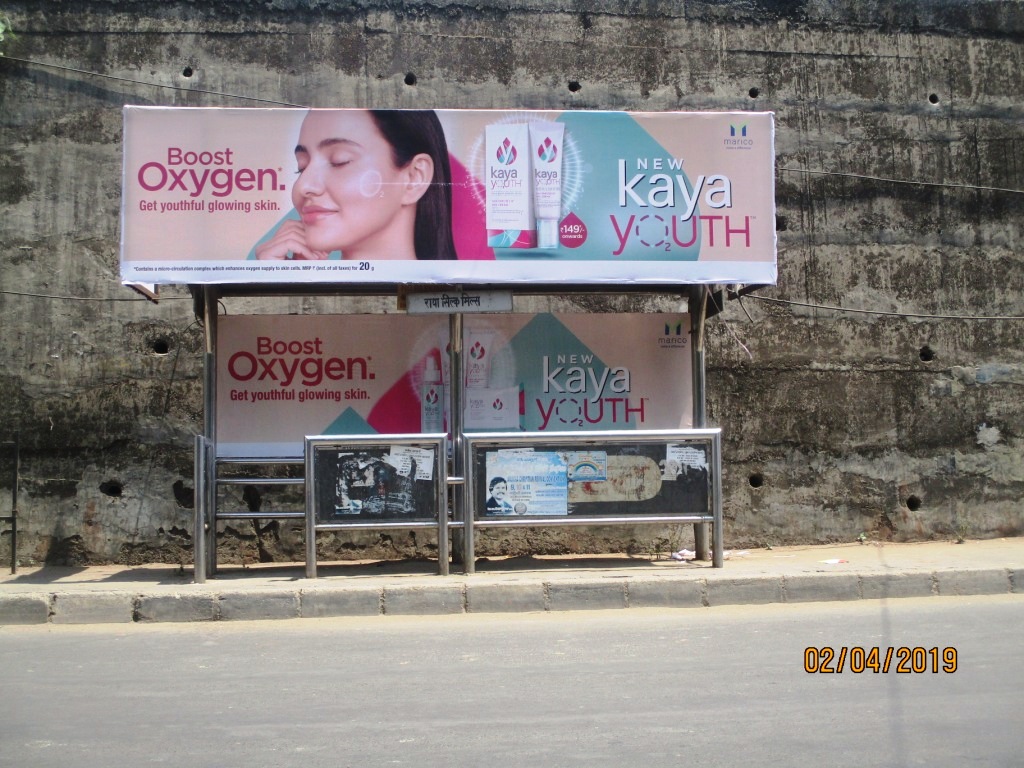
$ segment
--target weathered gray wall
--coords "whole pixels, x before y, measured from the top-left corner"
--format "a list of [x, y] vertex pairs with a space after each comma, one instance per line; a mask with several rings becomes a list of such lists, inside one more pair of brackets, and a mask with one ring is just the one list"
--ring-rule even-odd
[[[158, 307], [136, 299], [117, 282], [121, 107], [124, 103], [202, 106], [259, 106], [232, 94], [298, 105], [473, 108], [500, 107], [639, 110], [773, 110], [777, 116], [780, 285], [728, 305], [709, 327], [709, 417], [725, 429], [727, 546], [849, 540], [861, 534], [906, 539], [1021, 534], [1024, 481], [1024, 357], [1021, 320], [931, 319], [904, 315], [1024, 316], [1023, 194], [1024, 184], [1024, 5], [1018, 0], [658, 2], [333, 2], [329, 0], [40, 2], [0, 1], [19, 37], [4, 42], [0, 82], [0, 441], [22, 432], [22, 561], [190, 559], [192, 434], [201, 428], [200, 333], [184, 290], [169, 289]], [[678, 531], [639, 530], [493, 535], [486, 542], [495, 551], [674, 546]], [[302, 557], [298, 526], [271, 524], [260, 532], [241, 524], [225, 534], [223, 559]], [[430, 543], [405, 535], [366, 535], [335, 546], [374, 555], [429, 553]], [[898, 314], [860, 314], [764, 301], [761, 297]], [[6, 561], [10, 537], [2, 536], [0, 554]], [[5, 463], [0, 489], [10, 496]]]

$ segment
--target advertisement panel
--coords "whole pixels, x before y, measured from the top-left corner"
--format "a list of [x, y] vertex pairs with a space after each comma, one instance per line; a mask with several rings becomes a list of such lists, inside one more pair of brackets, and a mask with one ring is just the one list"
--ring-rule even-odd
[[438, 373], [448, 337], [447, 317], [412, 317], [396, 315], [257, 315], [253, 316], [225, 316], [218, 319], [217, 376], [217, 456], [271, 457], [303, 455], [303, 438], [308, 435], [356, 435], [442, 432], [444, 395]]
[[467, 432], [519, 430], [528, 432], [602, 430], [675, 429], [692, 427], [692, 367], [688, 315], [682, 314], [539, 314], [468, 315], [464, 318], [465, 428]]
[[[219, 317], [217, 353], [217, 452], [219, 456], [273, 457], [302, 455], [305, 435], [437, 434], [445, 431], [450, 372], [447, 361], [448, 325], [447, 316], [363, 315], [257, 315]], [[688, 428], [692, 422], [692, 382], [688, 316], [684, 314], [538, 314], [467, 315], [463, 342], [465, 431], [569, 431], [668, 429]], [[583, 453], [571, 458], [574, 475], [596, 479], [607, 470], [600, 455]]]
[[470, 110], [344, 110], [124, 107], [121, 279], [126, 283], [233, 283], [594, 284], [775, 283], [776, 277], [774, 182], [774, 125], [772, 113], [655, 113]]

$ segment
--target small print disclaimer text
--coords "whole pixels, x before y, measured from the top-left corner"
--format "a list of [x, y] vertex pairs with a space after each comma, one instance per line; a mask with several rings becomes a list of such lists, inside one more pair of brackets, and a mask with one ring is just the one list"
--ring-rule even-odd
[[808, 673], [837, 673], [850, 672], [856, 674], [868, 672], [875, 673], [922, 674], [954, 673], [957, 669], [957, 650], [953, 647], [872, 647], [846, 646], [834, 647], [805, 647], [804, 656], [804, 670]]

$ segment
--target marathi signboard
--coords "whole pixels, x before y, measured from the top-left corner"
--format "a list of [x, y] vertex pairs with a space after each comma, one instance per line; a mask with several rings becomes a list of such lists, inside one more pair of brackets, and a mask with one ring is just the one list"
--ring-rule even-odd
[[770, 113], [638, 113], [573, 111], [220, 109], [125, 107], [121, 275], [124, 283], [538, 284], [542, 283], [595, 284], [775, 283], [774, 116]]

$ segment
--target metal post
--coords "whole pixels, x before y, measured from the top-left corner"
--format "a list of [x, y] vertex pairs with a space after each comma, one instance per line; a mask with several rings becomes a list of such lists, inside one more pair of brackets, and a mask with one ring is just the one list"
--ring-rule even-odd
[[[699, 286], [696, 297], [691, 296], [690, 310], [691, 324], [691, 340], [693, 387], [693, 427], [698, 429], [706, 427], [705, 370], [704, 327], [709, 290], [707, 286]], [[695, 557], [700, 560], [708, 560], [708, 540], [706, 523], [694, 523]], [[717, 522], [714, 527], [720, 532]]]
[[216, 362], [218, 309], [217, 292], [214, 286], [203, 286], [205, 343], [204, 358], [204, 435], [208, 441], [205, 468], [207, 502], [205, 511], [207, 575], [216, 575], [217, 566], [216, 533], [217, 492], [216, 483], [216, 393], [217, 389]]
[[312, 579], [317, 577], [317, 571], [315, 503], [316, 489], [312, 482], [315, 457], [315, 450], [310, 445], [309, 441], [306, 441], [304, 461], [305, 520], [306, 538], [305, 542], [306, 560], [305, 567], [306, 577]]
[[20, 467], [20, 431], [14, 432], [13, 448], [12, 495], [11, 514], [9, 518], [11, 525], [11, 562], [10, 571], [13, 576], [17, 571], [17, 542], [18, 506]]
[[438, 450], [439, 454], [436, 459], [434, 476], [436, 485], [435, 503], [438, 517], [437, 533], [438, 537], [438, 559], [439, 575], [444, 576], [449, 575], [450, 565], [449, 531], [447, 509], [447, 503], [449, 492], [449, 487], [447, 469], [447, 440], [442, 440]]
[[204, 435], [196, 435], [194, 443], [194, 523], [193, 534], [194, 556], [194, 583], [205, 583], [207, 562], [206, 551], [207, 500], [206, 483], [207, 452], [208, 442]]
[[[449, 389], [450, 415], [450, 429], [453, 445], [453, 470], [456, 477], [465, 478], [469, 459], [465, 454], [464, 425], [463, 410], [464, 406], [463, 367], [463, 314], [454, 312], [450, 317], [450, 364], [451, 372]], [[464, 482], [453, 494], [455, 519], [463, 521], [462, 534], [462, 560], [465, 573], [470, 574], [475, 571], [474, 554], [474, 537], [471, 490]]]
[[723, 518], [722, 489], [722, 451], [721, 434], [719, 433], [714, 436], [712, 444], [712, 451], [714, 458], [713, 464], [712, 487], [713, 529], [715, 533], [712, 543], [712, 566], [721, 569], [724, 565]]

